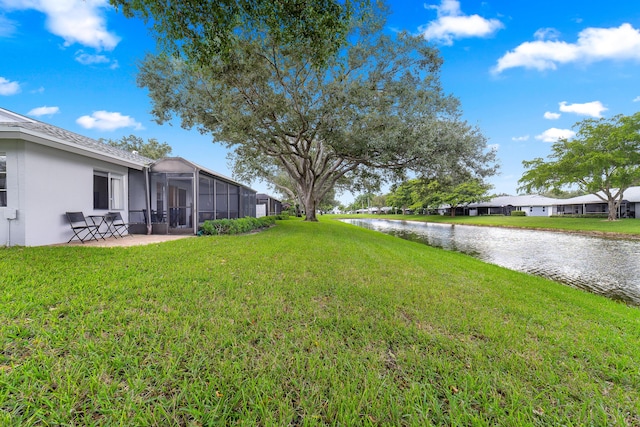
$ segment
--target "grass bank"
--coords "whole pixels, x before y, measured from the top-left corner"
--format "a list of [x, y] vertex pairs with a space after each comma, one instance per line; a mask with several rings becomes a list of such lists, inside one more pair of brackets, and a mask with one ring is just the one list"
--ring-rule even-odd
[[460, 224], [505, 227], [509, 227], [579, 232], [587, 232], [617, 234], [626, 234], [636, 237], [640, 237], [640, 219], [625, 219], [614, 221], [598, 218], [529, 217], [504, 216], [500, 215], [494, 216], [458, 216], [454, 217], [437, 215], [359, 215], [328, 215], [333, 218], [355, 218], [359, 217], [418, 221], [427, 222]]
[[539, 278], [492, 266], [463, 255], [435, 249], [322, 218], [319, 224], [285, 220], [267, 231], [251, 235], [192, 238], [143, 247], [117, 248], [52, 247], [0, 249], [0, 294], [0, 425], [378, 425], [640, 425], [640, 314], [639, 310]]

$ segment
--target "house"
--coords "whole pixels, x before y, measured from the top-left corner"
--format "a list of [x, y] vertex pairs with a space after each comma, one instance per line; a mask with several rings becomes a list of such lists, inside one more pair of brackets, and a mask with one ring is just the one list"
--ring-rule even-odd
[[[456, 215], [468, 215], [472, 216], [483, 215], [511, 215], [512, 210], [525, 211], [526, 216], [576, 215], [590, 215], [599, 214], [606, 215], [608, 211], [608, 204], [594, 194], [581, 196], [567, 199], [558, 199], [535, 195], [503, 196], [495, 197], [488, 201], [479, 203], [472, 203], [467, 206], [456, 208]], [[617, 212], [618, 218], [636, 218], [636, 215], [640, 215], [640, 187], [630, 187], [623, 194], [623, 200]], [[442, 215], [451, 213], [448, 205], [439, 207], [438, 212]]]
[[470, 204], [466, 207], [470, 216], [485, 215], [511, 215], [511, 212], [515, 210], [525, 212], [526, 216], [550, 216], [554, 213], [553, 206], [559, 202], [559, 199], [551, 198], [538, 195], [521, 195], [517, 196], [501, 196], [495, 197], [488, 201], [479, 203], [474, 203]]
[[37, 246], [67, 242], [73, 235], [65, 216], [65, 212], [80, 211], [87, 215], [103, 215], [110, 211], [119, 212], [124, 219], [138, 224], [131, 228], [131, 232], [197, 232], [198, 225], [205, 219], [225, 217], [255, 216], [255, 191], [234, 181], [182, 159], [164, 159], [157, 161], [113, 147], [75, 133], [0, 108], [0, 245]]
[[[608, 204], [594, 194], [590, 194], [567, 199], [558, 200], [556, 204], [554, 214], [563, 215], [573, 215], [608, 214]], [[617, 213], [617, 217], [622, 218], [636, 218], [640, 211], [640, 187], [637, 186], [629, 188], [623, 192], [623, 199]], [[599, 193], [601, 196], [606, 198], [603, 193]]]
[[281, 201], [270, 196], [259, 192], [256, 196], [256, 217], [261, 217], [269, 215], [277, 215], [281, 214], [283, 210], [283, 206]]

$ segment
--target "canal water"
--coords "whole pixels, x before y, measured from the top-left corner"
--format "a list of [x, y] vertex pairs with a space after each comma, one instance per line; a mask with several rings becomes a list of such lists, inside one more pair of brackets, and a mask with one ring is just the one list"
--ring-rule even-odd
[[510, 269], [540, 276], [614, 299], [640, 306], [640, 240], [610, 239], [565, 233], [492, 227], [427, 223], [411, 221], [368, 219], [345, 219], [344, 222], [436, 247], [461, 252], [475, 257], [483, 261]]

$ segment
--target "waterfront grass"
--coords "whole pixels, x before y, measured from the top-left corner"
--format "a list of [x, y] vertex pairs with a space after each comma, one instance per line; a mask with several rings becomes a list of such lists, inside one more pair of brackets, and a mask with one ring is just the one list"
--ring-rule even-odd
[[498, 215], [476, 216], [456, 216], [456, 217], [437, 215], [370, 215], [360, 214], [350, 215], [329, 215], [333, 218], [373, 218], [418, 221], [426, 222], [460, 224], [487, 226], [525, 228], [563, 231], [620, 234], [628, 234], [634, 236], [640, 236], [640, 219], [625, 219], [610, 221], [600, 218], [541, 217], [527, 216], [523, 217]]
[[634, 308], [549, 281], [485, 264], [465, 255], [439, 250], [323, 218], [317, 225], [296, 220], [278, 222], [276, 227], [254, 235], [198, 237], [142, 247], [120, 248], [55, 247], [0, 250], [0, 344], [0, 425], [361, 425], [640, 425], [640, 312]]

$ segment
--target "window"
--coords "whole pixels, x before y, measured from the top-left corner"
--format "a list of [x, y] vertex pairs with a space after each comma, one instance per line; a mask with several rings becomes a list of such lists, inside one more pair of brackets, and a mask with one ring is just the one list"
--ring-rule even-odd
[[111, 203], [111, 209], [118, 210], [124, 209], [124, 186], [123, 177], [118, 175], [110, 175]]
[[7, 154], [0, 152], [0, 207], [7, 207], [7, 183], [6, 162], [6, 155]]
[[105, 210], [109, 209], [120, 210], [124, 209], [124, 181], [123, 176], [104, 172], [94, 171], [93, 195], [94, 209], [98, 209]]

